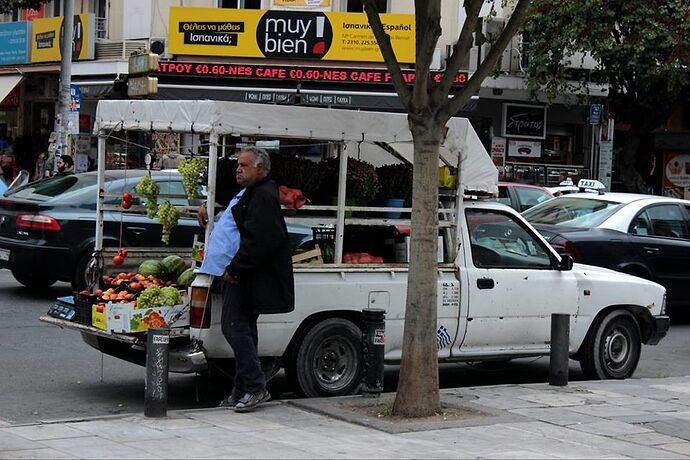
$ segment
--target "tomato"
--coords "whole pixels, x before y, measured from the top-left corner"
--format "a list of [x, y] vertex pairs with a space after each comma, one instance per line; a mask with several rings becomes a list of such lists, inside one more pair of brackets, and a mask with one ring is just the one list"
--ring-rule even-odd
[[122, 198], [123, 202], [126, 202], [131, 203], [133, 199], [133, 196], [129, 193], [125, 193], [127, 192], [123, 193]]
[[124, 262], [124, 257], [118, 254], [119, 255], [114, 256], [112, 260], [115, 265], [118, 266], [122, 265]]
[[128, 250], [125, 248], [120, 248], [119, 253], [123, 258], [126, 258], [128, 254]]
[[132, 203], [131, 201], [124, 201], [124, 199], [121, 203], [122, 208], [125, 209], [129, 209], [131, 207]]

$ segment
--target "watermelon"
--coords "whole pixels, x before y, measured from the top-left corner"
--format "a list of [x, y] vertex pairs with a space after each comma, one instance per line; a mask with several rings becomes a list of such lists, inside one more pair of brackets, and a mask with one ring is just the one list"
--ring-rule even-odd
[[161, 260], [161, 263], [165, 272], [164, 276], [167, 281], [173, 281], [177, 279], [187, 268], [187, 267], [184, 261], [180, 256], [174, 255], [169, 255]]
[[191, 285], [196, 276], [192, 268], [189, 268], [182, 272], [177, 279], [176, 284], [181, 287]]
[[163, 266], [159, 260], [150, 259], [142, 262], [139, 266], [137, 270], [138, 273], [145, 276], [154, 276], [160, 279], [165, 270]]

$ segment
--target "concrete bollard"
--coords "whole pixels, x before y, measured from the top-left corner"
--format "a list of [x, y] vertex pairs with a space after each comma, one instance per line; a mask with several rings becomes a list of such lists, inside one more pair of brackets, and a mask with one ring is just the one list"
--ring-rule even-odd
[[147, 336], [146, 367], [145, 392], [145, 417], [162, 417], [167, 416], [168, 391], [169, 349], [170, 329], [148, 329]]
[[570, 316], [567, 314], [551, 314], [551, 340], [550, 353], [549, 376], [549, 384], [555, 386], [568, 386], [569, 356], [569, 324]]
[[383, 392], [384, 368], [385, 338], [385, 310], [381, 309], [368, 309], [362, 310], [363, 320], [362, 348], [363, 364], [362, 371], [364, 376], [363, 395], [370, 397], [377, 397]]

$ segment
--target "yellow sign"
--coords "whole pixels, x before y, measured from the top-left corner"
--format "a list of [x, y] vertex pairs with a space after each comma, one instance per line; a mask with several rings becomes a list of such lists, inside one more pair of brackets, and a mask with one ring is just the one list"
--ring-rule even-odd
[[273, 4], [277, 6], [296, 6], [319, 7], [323, 7], [330, 6], [331, 2], [330, 0], [273, 0]]
[[[31, 63], [61, 61], [61, 33], [63, 17], [39, 18], [33, 21], [31, 45]], [[95, 14], [80, 14], [74, 16], [73, 48], [72, 48], [73, 60], [86, 60], [94, 58], [95, 22]]]
[[[273, 10], [258, 10], [170, 7], [169, 49], [172, 54], [239, 57], [375, 62], [383, 62], [379, 48], [364, 13], [343, 13]], [[414, 14], [381, 14], [381, 21], [390, 37], [394, 51], [400, 63], [415, 63], [415, 31]]]

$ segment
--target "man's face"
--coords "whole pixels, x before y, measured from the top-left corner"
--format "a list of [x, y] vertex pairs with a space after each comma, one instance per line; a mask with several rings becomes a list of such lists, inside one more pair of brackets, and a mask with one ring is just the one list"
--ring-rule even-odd
[[60, 172], [64, 171], [66, 167], [66, 166], [62, 159], [58, 159], [56, 163], [57, 169]]
[[244, 187], [248, 187], [260, 179], [264, 177], [264, 166], [261, 162], [258, 165], [254, 166], [256, 159], [252, 152], [242, 152], [238, 157], [238, 161], [236, 173], [236, 179], [238, 184]]

